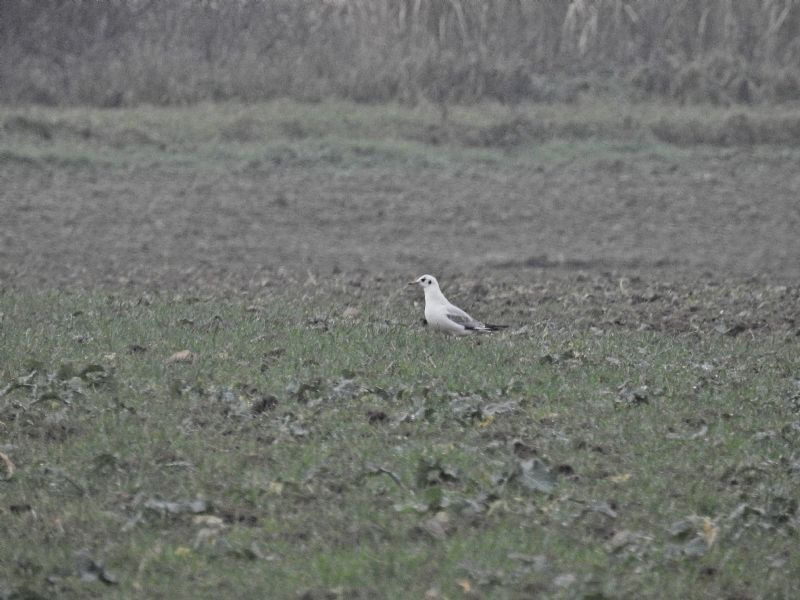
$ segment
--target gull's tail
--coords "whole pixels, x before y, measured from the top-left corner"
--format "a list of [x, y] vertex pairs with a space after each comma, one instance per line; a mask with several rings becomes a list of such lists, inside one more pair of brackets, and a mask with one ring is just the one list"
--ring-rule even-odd
[[489, 333], [506, 329], [510, 326], [506, 325], [488, 324], [483, 324], [483, 327], [474, 329], [475, 331], [483, 333]]

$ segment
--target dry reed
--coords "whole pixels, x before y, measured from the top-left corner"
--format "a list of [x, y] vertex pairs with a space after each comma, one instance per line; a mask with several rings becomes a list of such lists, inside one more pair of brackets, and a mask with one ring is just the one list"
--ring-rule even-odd
[[800, 100], [800, 3], [796, 0], [227, 0], [5, 0], [0, 3], [0, 101], [9, 103], [84, 104], [114, 106], [140, 103], [171, 104], [228, 99], [252, 101], [281, 96], [310, 100], [332, 97], [371, 102], [397, 101], [414, 103], [424, 99], [443, 104], [493, 99], [504, 102], [572, 100], [585, 91], [598, 93], [611, 88], [634, 97], [653, 96], [685, 102], [746, 103]]

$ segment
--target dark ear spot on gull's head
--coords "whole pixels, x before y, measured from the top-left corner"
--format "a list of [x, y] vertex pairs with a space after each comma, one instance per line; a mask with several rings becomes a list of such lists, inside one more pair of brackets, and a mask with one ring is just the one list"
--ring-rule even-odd
[[438, 285], [437, 281], [433, 276], [425, 274], [419, 277], [414, 281], [409, 283], [409, 285], [419, 285], [424, 288], [434, 285]]

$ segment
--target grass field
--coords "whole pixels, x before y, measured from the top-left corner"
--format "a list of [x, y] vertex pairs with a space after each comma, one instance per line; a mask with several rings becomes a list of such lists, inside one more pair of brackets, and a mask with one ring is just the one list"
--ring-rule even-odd
[[[767, 333], [590, 331], [550, 318], [501, 335], [454, 341], [410, 325], [420, 316], [410, 297], [365, 295], [356, 312], [337, 299], [342, 292], [324, 287], [250, 299], [6, 291], [1, 297], [1, 450], [17, 467], [2, 483], [3, 544], [0, 581], [5, 597], [236, 597], [307, 598], [535, 597], [792, 597], [800, 562], [797, 548], [799, 351], [795, 339]], [[501, 310], [504, 289], [490, 294], [482, 310]], [[194, 353], [189, 362], [169, 358], [183, 349]]]
[[[650, 104], [452, 108], [444, 122], [437, 108], [277, 103], [112, 110], [0, 108], [0, 562], [0, 599], [261, 597], [266, 598], [793, 598], [797, 585], [800, 474], [800, 262], [797, 151], [788, 139], [797, 110], [677, 108]], [[421, 327], [421, 297], [403, 284], [424, 271], [437, 274], [449, 298], [480, 318], [512, 326], [502, 334], [453, 340]]]

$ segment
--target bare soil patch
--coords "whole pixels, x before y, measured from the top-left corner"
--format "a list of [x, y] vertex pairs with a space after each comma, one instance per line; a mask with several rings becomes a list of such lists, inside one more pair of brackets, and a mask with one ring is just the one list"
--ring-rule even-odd
[[118, 287], [257, 286], [280, 275], [303, 280], [309, 272], [320, 278], [341, 273], [373, 274], [390, 279], [426, 271], [444, 275], [493, 273], [496, 277], [536, 279], [577, 273], [614, 273], [664, 279], [768, 277], [772, 281], [795, 282], [800, 274], [800, 179], [794, 158], [777, 153], [768, 158], [750, 152], [721, 150], [687, 158], [554, 161], [523, 167], [474, 164], [449, 168], [394, 165], [365, 168], [259, 163], [229, 169], [160, 165], [126, 168], [6, 160], [0, 175], [0, 276], [5, 283]]
[[348, 305], [396, 297], [406, 278], [425, 272], [436, 273], [454, 300], [493, 319], [514, 324], [572, 321], [584, 330], [647, 329], [741, 335], [774, 332], [793, 339], [800, 331], [800, 241], [800, 179], [789, 156], [709, 150], [707, 155], [671, 160], [650, 158], [553, 161], [524, 168], [478, 164], [440, 168], [397, 165], [346, 168], [260, 164], [230, 168], [156, 165], [148, 168], [101, 168], [90, 163], [48, 165], [35, 161], [7, 163], [0, 177], [0, 203], [4, 208], [0, 231], [0, 277], [6, 285], [149, 290], [228, 289], [258, 294], [261, 288], [311, 283], [304, 293], [321, 283], [328, 300]]

